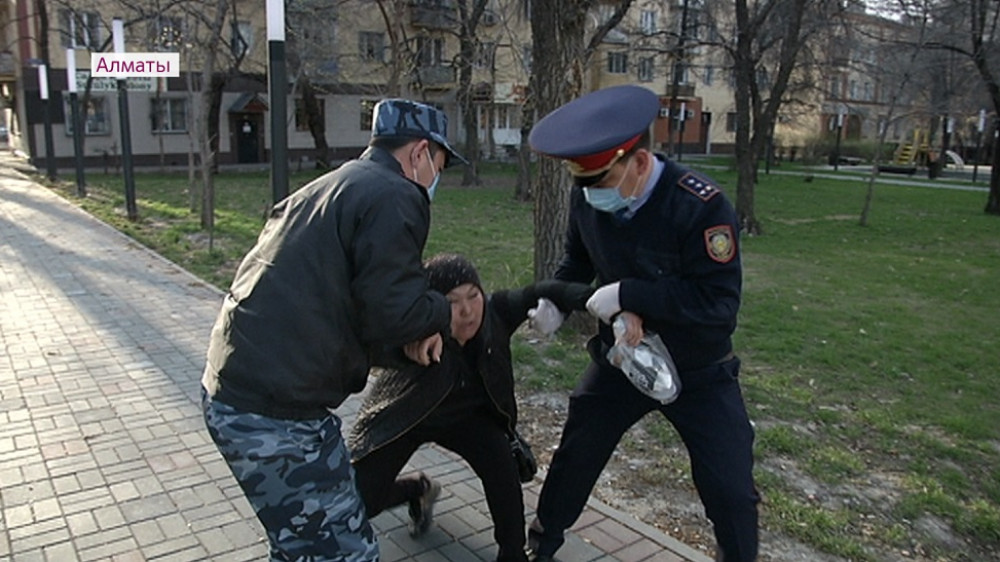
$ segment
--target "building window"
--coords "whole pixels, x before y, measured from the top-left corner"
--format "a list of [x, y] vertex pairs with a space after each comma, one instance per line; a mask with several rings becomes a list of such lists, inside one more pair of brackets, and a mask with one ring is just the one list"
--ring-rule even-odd
[[380, 32], [359, 32], [359, 52], [362, 60], [372, 62], [384, 62], [384, 34]]
[[183, 98], [152, 98], [151, 114], [152, 128], [153, 132], [166, 133], [187, 132], [187, 114], [188, 100]]
[[152, 49], [156, 51], [166, 51], [170, 52], [179, 51], [183, 40], [183, 20], [179, 17], [159, 15], [151, 24]]
[[479, 44], [474, 62], [475, 66], [479, 68], [492, 69], [494, 65], [496, 46], [495, 42], [483, 42]]
[[532, 44], [527, 44], [522, 46], [522, 55], [523, 67], [526, 72], [531, 72], [532, 64]]
[[373, 111], [375, 106], [379, 100], [361, 99], [360, 116], [360, 130], [365, 131], [369, 131], [372, 129], [373, 121]]
[[444, 40], [441, 38], [430, 38], [425, 36], [417, 37], [417, 60], [418, 66], [426, 67], [437, 66], [442, 66], [444, 59]]
[[859, 99], [857, 81], [851, 80], [849, 83], [849, 95], [848, 99], [855, 100]]
[[336, 30], [337, 13], [332, 9], [323, 9], [307, 6], [303, 6], [296, 10], [289, 11], [288, 15], [294, 47], [300, 55], [309, 59], [322, 60], [332, 58], [336, 51]]
[[734, 112], [728, 112], [726, 115], [726, 132], [735, 132], [737, 127], [737, 114]]
[[638, 80], [644, 82], [648, 82], [653, 80], [654, 70], [654, 60], [651, 56], [647, 58], [641, 58], [638, 63]]
[[709, 65], [704, 68], [703, 81], [704, 85], [709, 86], [713, 85], [714, 75], [714, 66]]
[[840, 83], [838, 77], [832, 77], [829, 82], [829, 97], [833, 99], [840, 99]]
[[[295, 98], [295, 131], [310, 131], [309, 124], [309, 116], [306, 110], [304, 98]], [[325, 121], [325, 100], [321, 98], [316, 98], [318, 118], [322, 121]]]
[[236, 22], [234, 21], [232, 25], [231, 51], [235, 57], [239, 58], [243, 57], [249, 53], [253, 46], [253, 28], [251, 22]]
[[869, 102], [874, 100], [874, 93], [873, 86], [871, 82], [865, 82], [863, 86], [863, 100]]
[[653, 35], [657, 30], [657, 12], [654, 10], [643, 10], [640, 15], [640, 28], [642, 33], [646, 35]]
[[627, 72], [627, 54], [624, 52], [613, 52], [608, 54], [608, 72], [612, 74], [623, 74]]
[[[110, 116], [108, 110], [109, 105], [107, 97], [90, 97], [85, 106], [82, 99], [80, 101], [80, 117], [83, 122], [85, 135], [89, 136], [106, 135], [110, 134]], [[71, 118], [66, 118], [65, 127], [67, 136], [73, 135], [73, 122]], [[72, 108], [69, 106], [67, 98], [66, 117], [72, 116]]]
[[687, 64], [682, 62], [679, 62], [674, 65], [673, 69], [674, 73], [673, 81], [680, 85], [685, 85], [689, 84], [689, 68]]
[[78, 12], [65, 9], [60, 11], [60, 17], [62, 24], [62, 41], [63, 47], [78, 49], [99, 49], [101, 27], [99, 14], [95, 12]]

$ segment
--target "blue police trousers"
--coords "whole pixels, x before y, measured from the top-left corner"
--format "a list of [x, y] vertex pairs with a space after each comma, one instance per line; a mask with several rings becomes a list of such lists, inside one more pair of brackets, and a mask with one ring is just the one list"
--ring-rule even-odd
[[702, 369], [682, 373], [682, 392], [676, 401], [664, 406], [640, 393], [620, 371], [591, 363], [571, 396], [568, 415], [559, 446], [555, 452], [538, 501], [537, 517], [529, 530], [529, 545], [535, 553], [553, 555], [563, 542], [563, 534], [578, 518], [599, 476], [624, 433], [649, 411], [658, 410], [675, 426], [689, 453], [693, 480], [713, 529], [724, 562], [750, 562], [756, 559], [758, 548], [758, 495], [753, 483], [753, 434], [738, 382], [739, 359], [734, 358]]

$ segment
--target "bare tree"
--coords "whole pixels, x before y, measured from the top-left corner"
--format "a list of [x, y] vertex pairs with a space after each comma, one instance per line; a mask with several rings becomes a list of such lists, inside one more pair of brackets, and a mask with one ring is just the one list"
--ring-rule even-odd
[[294, 77], [295, 89], [302, 97], [302, 112], [306, 120], [306, 126], [312, 136], [315, 148], [314, 157], [316, 169], [326, 169], [330, 167], [329, 144], [326, 138], [325, 114], [321, 109], [320, 95], [326, 93], [315, 77], [319, 72], [319, 68], [324, 62], [336, 57], [334, 50], [334, 23], [338, 18], [338, 4], [327, 2], [318, 3], [310, 0], [289, 0], [286, 9], [289, 16], [287, 24], [288, 37], [286, 54], [290, 73]]
[[[933, 16], [936, 22], [942, 22], [940, 32], [930, 44], [930, 48], [936, 48], [959, 54], [972, 62], [979, 76], [995, 115], [1000, 115], [1000, 30], [1000, 4], [991, 0], [946, 0], [932, 5], [935, 9]], [[990, 187], [984, 212], [994, 215], [1000, 215], [1000, 150], [995, 150], [993, 156]], [[962, 33], [949, 32], [964, 28]]]
[[457, 95], [465, 133], [465, 141], [464, 152], [471, 165], [465, 167], [462, 185], [477, 185], [481, 183], [478, 173], [480, 154], [477, 113], [472, 94], [472, 74], [475, 55], [479, 47], [476, 31], [486, 7], [488, 0], [473, 0], [471, 4], [466, 0], [458, 0], [457, 5], [459, 13], [459, 29], [458, 36], [460, 47], [459, 54], [457, 58], [459, 77]]
[[[884, 148], [889, 129], [897, 119], [896, 112], [901, 105], [905, 93], [911, 86], [921, 67], [920, 58], [924, 51], [929, 17], [927, 12], [908, 18], [910, 24], [916, 24], [915, 39], [911, 41], [895, 34], [886, 38], [880, 34], [876, 38], [879, 44], [879, 67], [883, 69], [882, 80], [882, 88], [891, 89], [887, 112], [880, 125], [876, 152], [867, 184], [866, 193], [859, 221], [860, 226], [868, 226], [872, 203], [874, 198], [875, 184], [880, 172]], [[908, 44], [910, 48], [906, 55], [899, 56], [900, 47]], [[895, 78], [895, 86], [890, 82]]]
[[[752, 5], [746, 0], [736, 0], [735, 8], [736, 26], [736, 37], [731, 49], [735, 81], [736, 132], [735, 149], [738, 173], [736, 208], [741, 230], [750, 235], [761, 234], [761, 225], [755, 214], [755, 186], [757, 178], [757, 163], [769, 141], [787, 88], [809, 34], [815, 28], [802, 26], [807, 12], [828, 16], [837, 6], [827, 6], [825, 0], [766, 0]], [[768, 70], [767, 58], [773, 60], [773, 72]]]

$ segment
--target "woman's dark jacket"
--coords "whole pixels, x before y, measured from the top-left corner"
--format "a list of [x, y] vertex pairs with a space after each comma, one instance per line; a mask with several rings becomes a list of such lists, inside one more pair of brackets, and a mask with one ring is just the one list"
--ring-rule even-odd
[[[373, 381], [373, 387], [363, 403], [349, 439], [352, 459], [356, 461], [394, 440], [424, 420], [448, 395], [462, 376], [461, 370], [468, 364], [463, 360], [463, 348], [453, 339], [448, 337], [440, 362], [426, 367], [411, 362], [404, 366], [386, 369]], [[491, 404], [509, 432], [515, 427], [517, 419], [510, 341], [513, 333], [526, 318], [529, 309], [534, 307], [541, 297], [550, 299], [563, 311], [582, 310], [593, 289], [587, 285], [554, 281], [544, 281], [520, 289], [495, 292], [487, 299], [481, 329], [466, 345], [478, 346], [476, 370], [481, 377]]]

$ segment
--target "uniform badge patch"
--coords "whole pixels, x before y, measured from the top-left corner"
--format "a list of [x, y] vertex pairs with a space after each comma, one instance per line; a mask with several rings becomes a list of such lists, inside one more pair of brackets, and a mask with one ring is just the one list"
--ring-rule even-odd
[[728, 225], [716, 225], [705, 230], [704, 235], [707, 253], [713, 260], [722, 263], [727, 263], [731, 261], [735, 255], [735, 245], [732, 227]]
[[678, 185], [700, 198], [701, 200], [706, 202], [719, 193], [719, 190], [710, 182], [694, 174], [689, 172], [679, 180]]

